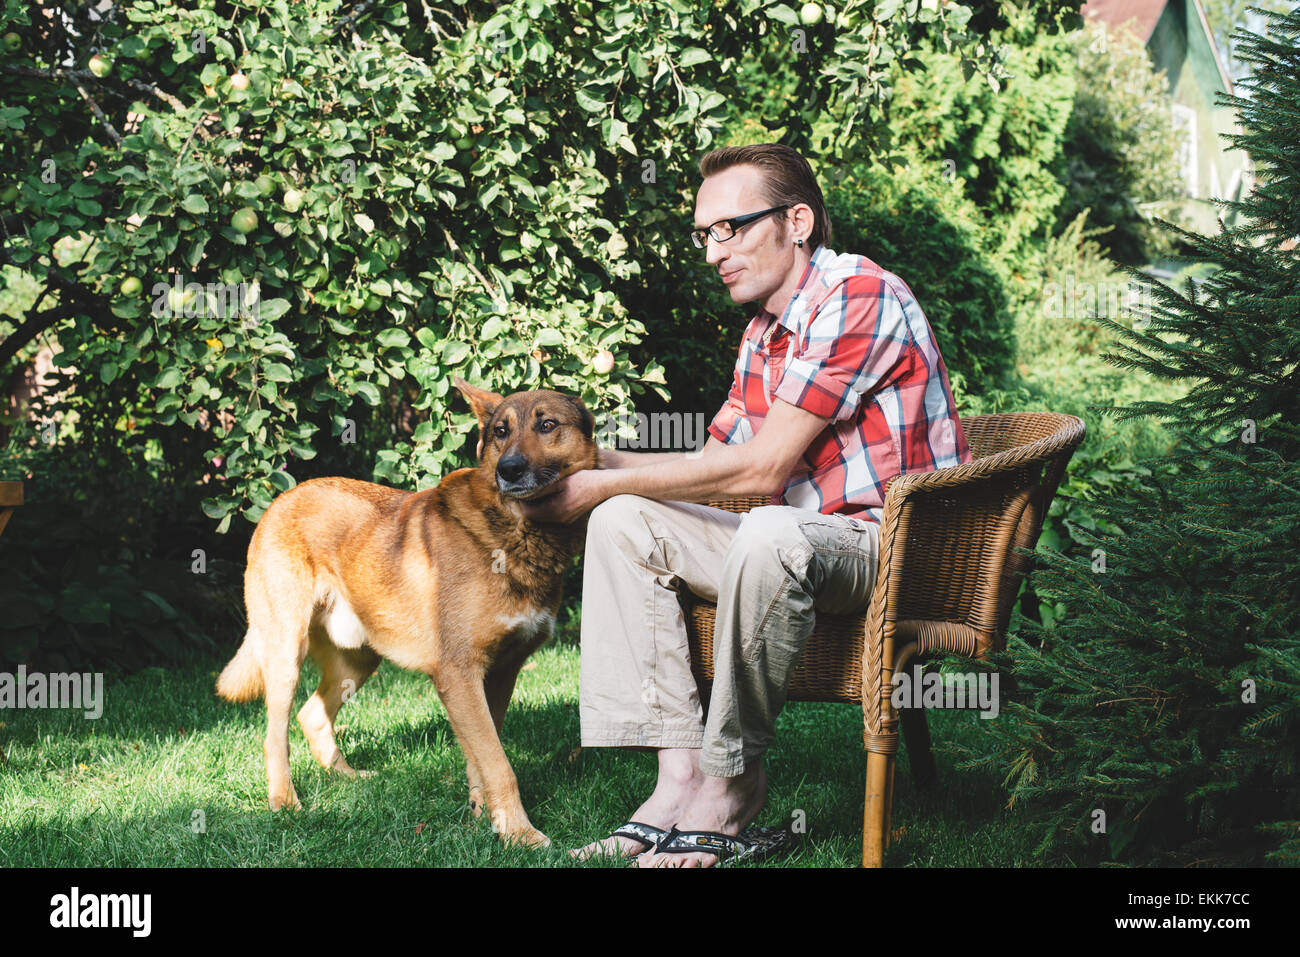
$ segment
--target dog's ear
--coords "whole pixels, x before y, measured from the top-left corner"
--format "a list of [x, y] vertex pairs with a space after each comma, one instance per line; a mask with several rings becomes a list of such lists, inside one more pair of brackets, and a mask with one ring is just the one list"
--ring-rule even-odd
[[471, 386], [463, 378], [456, 376], [453, 380], [453, 384], [465, 397], [469, 403], [473, 412], [478, 420], [481, 428], [485, 428], [487, 423], [496, 409], [504, 399], [502, 395]]
[[580, 418], [580, 426], [585, 437], [592, 438], [594, 433], [594, 416], [581, 400], [572, 396], [565, 396], [577, 408]]

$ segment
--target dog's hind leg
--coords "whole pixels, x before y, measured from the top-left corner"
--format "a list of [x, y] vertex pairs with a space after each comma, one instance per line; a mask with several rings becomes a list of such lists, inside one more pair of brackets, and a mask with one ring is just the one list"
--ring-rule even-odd
[[340, 707], [356, 693], [378, 666], [381, 657], [369, 648], [345, 649], [334, 645], [320, 628], [312, 628], [309, 653], [322, 672], [321, 681], [315, 692], [298, 713], [298, 721], [318, 762], [327, 769], [349, 776], [357, 774], [342, 755], [335, 738], [334, 722]]
[[264, 743], [269, 803], [271, 810], [301, 807], [290, 777], [288, 726], [301, 666], [307, 652], [308, 632], [313, 607], [309, 569], [297, 567], [273, 542], [274, 523], [265, 519], [255, 532], [245, 584], [245, 592], [250, 624], [249, 637], [258, 639], [258, 654], [267, 712], [266, 734]]
[[265, 746], [269, 801], [272, 811], [286, 807], [296, 809], [301, 806], [292, 783], [289, 766], [289, 748], [288, 731], [290, 714], [306, 646], [305, 633], [302, 640], [296, 643], [291, 639], [272, 648], [265, 664], [267, 719]]

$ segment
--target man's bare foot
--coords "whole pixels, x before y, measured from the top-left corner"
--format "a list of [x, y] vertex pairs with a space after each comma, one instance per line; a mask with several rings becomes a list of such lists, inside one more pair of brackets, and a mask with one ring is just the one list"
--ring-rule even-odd
[[[666, 830], [672, 827], [691, 802], [697, 790], [705, 779], [699, 768], [699, 749], [674, 749], [658, 750], [659, 771], [655, 791], [631, 816], [630, 820]], [[651, 845], [641, 841], [625, 837], [609, 837], [570, 851], [570, 855], [579, 860], [598, 855], [633, 857], [647, 850]]]
[[[675, 822], [678, 831], [712, 831], [737, 836], [758, 816], [766, 801], [767, 783], [761, 758], [739, 775], [731, 778], [722, 778], [705, 775], [691, 802]], [[710, 853], [666, 853], [653, 851], [638, 858], [637, 865], [643, 867], [709, 867], [718, 862], [718, 855]]]

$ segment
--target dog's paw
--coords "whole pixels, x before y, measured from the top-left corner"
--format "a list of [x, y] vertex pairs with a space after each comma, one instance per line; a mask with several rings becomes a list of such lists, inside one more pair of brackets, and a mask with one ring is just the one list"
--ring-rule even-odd
[[530, 848], [547, 848], [551, 846], [552, 842], [545, 834], [535, 828], [530, 827], [510, 835], [502, 835], [507, 844], [518, 844]]
[[269, 802], [270, 808], [273, 812], [282, 810], [297, 811], [302, 810], [302, 806], [295, 792], [290, 791], [288, 795], [271, 795]]

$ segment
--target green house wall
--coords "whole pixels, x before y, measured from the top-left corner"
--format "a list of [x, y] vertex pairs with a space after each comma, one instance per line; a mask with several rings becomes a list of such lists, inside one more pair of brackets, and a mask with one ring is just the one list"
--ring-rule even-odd
[[1196, 118], [1196, 174], [1193, 188], [1185, 209], [1198, 232], [1216, 233], [1219, 214], [1231, 225], [1235, 217], [1223, 213], [1210, 201], [1214, 198], [1239, 199], [1249, 176], [1238, 171], [1250, 169], [1249, 159], [1243, 151], [1230, 148], [1221, 136], [1236, 131], [1236, 117], [1233, 110], [1216, 102], [1217, 93], [1228, 93], [1213, 49], [1200, 20], [1194, 0], [1169, 0], [1146, 44], [1156, 70], [1164, 70], [1174, 102], [1193, 111]]

